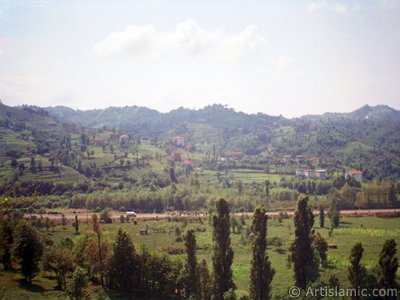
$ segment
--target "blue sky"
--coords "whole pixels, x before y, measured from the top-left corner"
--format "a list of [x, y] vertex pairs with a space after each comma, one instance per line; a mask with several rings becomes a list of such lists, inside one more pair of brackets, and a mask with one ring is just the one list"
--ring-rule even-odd
[[140, 1], [17, 1], [0, 0], [0, 99], [7, 105], [33, 104], [43, 106], [64, 105], [79, 109], [100, 108], [110, 106], [139, 105], [166, 111], [179, 107], [198, 108], [214, 103], [221, 103], [248, 113], [262, 112], [274, 115], [282, 114], [289, 117], [329, 111], [347, 112], [366, 104], [385, 104], [400, 109], [400, 1], [388, 0], [330, 1], [326, 0], [292, 1], [177, 1], [150, 0]]

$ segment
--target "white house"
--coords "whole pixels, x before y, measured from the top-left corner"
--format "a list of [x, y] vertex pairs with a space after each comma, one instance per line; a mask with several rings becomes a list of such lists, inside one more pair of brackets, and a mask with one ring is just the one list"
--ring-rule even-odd
[[349, 170], [346, 170], [345, 176], [346, 178], [350, 176], [354, 178], [357, 182], [362, 182], [362, 176], [363, 172], [358, 170], [351, 169], [347, 169]]

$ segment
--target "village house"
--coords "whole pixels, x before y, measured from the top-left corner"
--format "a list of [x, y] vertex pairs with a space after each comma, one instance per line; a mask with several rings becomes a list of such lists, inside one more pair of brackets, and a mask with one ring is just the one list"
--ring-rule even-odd
[[296, 172], [296, 176], [300, 177], [313, 178], [315, 177], [315, 171], [312, 169], [303, 169], [299, 168], [294, 172]]
[[283, 161], [284, 163], [288, 163], [292, 161], [292, 156], [290, 155], [284, 155], [283, 157]]
[[122, 134], [119, 138], [119, 142], [121, 143], [121, 142], [129, 140], [129, 136], [125, 134], [123, 136]]
[[326, 179], [327, 177], [327, 171], [324, 169], [319, 169], [315, 170], [315, 177], [321, 179]]
[[308, 159], [311, 164], [316, 165], [320, 164], [320, 157], [316, 156], [312, 156]]
[[346, 178], [350, 176], [351, 177], [352, 177], [358, 182], [362, 182], [362, 176], [363, 172], [358, 170], [351, 169], [347, 169], [349, 170], [346, 170], [345, 176]]
[[222, 158], [220, 159], [224, 160], [226, 159], [235, 160], [240, 160], [242, 157], [242, 153], [240, 152], [225, 152]]
[[297, 163], [303, 163], [304, 161], [304, 156], [302, 155], [296, 155], [295, 160]]
[[190, 161], [189, 156], [184, 154], [185, 155], [181, 155], [181, 163], [184, 165], [190, 165], [191, 162]]
[[175, 136], [174, 139], [174, 144], [178, 147], [185, 147], [185, 138], [182, 136]]

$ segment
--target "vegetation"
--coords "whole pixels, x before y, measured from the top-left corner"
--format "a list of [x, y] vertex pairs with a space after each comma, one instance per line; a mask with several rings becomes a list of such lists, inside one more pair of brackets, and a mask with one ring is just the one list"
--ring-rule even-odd
[[[394, 213], [374, 213], [373, 208], [399, 208], [400, 176], [400, 141], [397, 134], [400, 128], [398, 113], [385, 107], [363, 108], [350, 114], [311, 116], [291, 120], [262, 114], [246, 115], [216, 104], [199, 110], [180, 109], [164, 114], [137, 107], [78, 112], [66, 108], [10, 107], [0, 104], [0, 254], [2, 266], [0, 270], [0, 298], [66, 298], [79, 299], [95, 297], [102, 298], [174, 299], [181, 298], [204, 299], [266, 299], [286, 297], [288, 286], [295, 284], [302, 288], [312, 285], [355, 286], [398, 288], [396, 245], [400, 242], [399, 220]], [[295, 175], [295, 169], [326, 169], [326, 178], [308, 178]], [[342, 219], [341, 210], [371, 209], [370, 217], [360, 217], [357, 212], [350, 218]], [[162, 219], [151, 215], [152, 220], [134, 219], [128, 212], [162, 214]], [[363, 171], [362, 183], [344, 173], [350, 168]], [[319, 227], [314, 226], [314, 212], [319, 210]], [[296, 209], [293, 221], [288, 211]], [[184, 143], [177, 142], [176, 137], [184, 138]], [[326, 222], [326, 214], [330, 221], [330, 230]], [[291, 265], [287, 269], [287, 254]], [[249, 212], [255, 212], [250, 221]], [[276, 212], [267, 219], [267, 213]]]
[[213, 241], [214, 243], [212, 260], [213, 266], [213, 272], [214, 294], [214, 298], [220, 300], [224, 299], [224, 294], [235, 289], [235, 285], [233, 281], [233, 276], [231, 267], [234, 253], [231, 247], [230, 230], [230, 213], [228, 204], [225, 199], [221, 198], [216, 202], [216, 210], [217, 214], [213, 216]]
[[271, 294], [272, 290], [271, 283], [275, 274], [275, 270], [271, 266], [269, 259], [266, 253], [267, 243], [267, 223], [268, 217], [265, 213], [267, 212], [262, 208], [257, 208], [254, 213], [252, 226], [253, 240], [253, 254], [251, 264], [251, 274], [250, 295], [251, 299], [271, 299]]

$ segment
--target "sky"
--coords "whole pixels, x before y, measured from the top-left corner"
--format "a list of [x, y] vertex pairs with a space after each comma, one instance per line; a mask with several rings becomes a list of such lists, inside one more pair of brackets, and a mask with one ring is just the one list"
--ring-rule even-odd
[[216, 102], [249, 114], [259, 112], [290, 117], [327, 112], [348, 112], [367, 104], [372, 105], [385, 104], [400, 110], [400, 0], [293, 0], [261, 1], [159, 0], [125, 1], [79, 0], [59, 1], [41, 0], [0, 0], [0, 98], [3, 103], [14, 106], [24, 104], [43, 106], [62, 105], [79, 109], [104, 108], [110, 106], [144, 106], [166, 112], [179, 107], [198, 109]]

